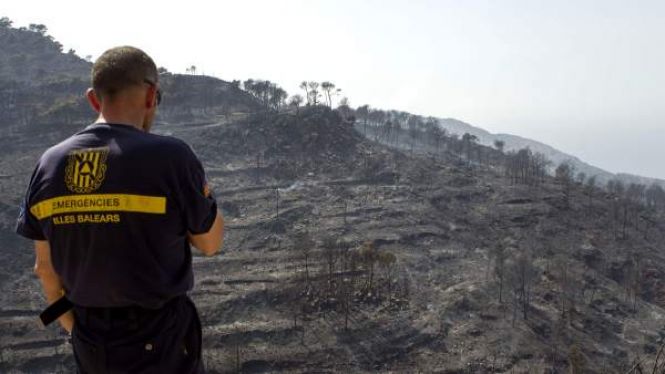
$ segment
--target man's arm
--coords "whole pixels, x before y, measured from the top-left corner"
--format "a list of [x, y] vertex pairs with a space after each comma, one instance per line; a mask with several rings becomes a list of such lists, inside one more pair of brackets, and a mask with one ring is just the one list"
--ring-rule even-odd
[[202, 252], [207, 256], [212, 256], [216, 254], [220, 251], [223, 244], [224, 224], [223, 214], [218, 210], [217, 212], [215, 220], [210, 230], [206, 233], [196, 235], [189, 233], [188, 235], [190, 243]]
[[[41, 281], [42, 287], [49, 306], [59, 299], [65, 294], [61, 280], [54, 270], [51, 259], [50, 246], [48, 241], [35, 241], [36, 258], [34, 271]], [[58, 319], [59, 322], [64, 329], [71, 334], [74, 322], [73, 312], [69, 311]]]

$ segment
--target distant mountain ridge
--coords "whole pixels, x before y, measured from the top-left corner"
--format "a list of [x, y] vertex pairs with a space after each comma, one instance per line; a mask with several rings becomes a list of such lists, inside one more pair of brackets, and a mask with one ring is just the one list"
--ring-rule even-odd
[[553, 162], [555, 166], [563, 162], [567, 161], [574, 165], [577, 171], [585, 173], [589, 177], [596, 176], [598, 182], [604, 184], [613, 179], [618, 179], [625, 183], [636, 183], [648, 185], [654, 183], [665, 186], [665, 180], [655, 178], [633, 175], [626, 173], [619, 173], [615, 174], [584, 162], [577, 157], [558, 150], [553, 147], [538, 141], [510, 134], [495, 134], [483, 129], [453, 118], [438, 119], [440, 126], [449, 132], [460, 136], [466, 133], [476, 136], [481, 144], [493, 147], [494, 141], [501, 141], [505, 142], [505, 151], [516, 151], [528, 147], [534, 152], [540, 152]]

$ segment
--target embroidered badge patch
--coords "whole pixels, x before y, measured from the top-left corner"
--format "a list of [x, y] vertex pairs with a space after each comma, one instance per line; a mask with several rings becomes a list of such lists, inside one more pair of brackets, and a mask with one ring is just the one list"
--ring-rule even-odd
[[78, 150], [72, 151], [69, 155], [68, 162], [65, 172], [65, 181], [68, 189], [76, 193], [89, 193], [98, 189], [101, 185], [104, 179], [106, 170], [106, 160], [109, 150], [107, 146], [102, 148], [95, 148]]

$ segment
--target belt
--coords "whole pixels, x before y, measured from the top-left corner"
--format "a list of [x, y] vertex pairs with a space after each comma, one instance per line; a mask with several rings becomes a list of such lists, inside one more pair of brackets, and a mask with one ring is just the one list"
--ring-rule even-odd
[[166, 303], [162, 308], [156, 309], [150, 309], [138, 306], [114, 307], [85, 307], [75, 306], [75, 312], [83, 314], [88, 318], [90, 317], [99, 319], [114, 320], [140, 319], [154, 316], [161, 312], [170, 303]]
[[134, 319], [138, 317], [140, 318], [157, 314], [165, 307], [169, 306], [181, 299], [185, 295], [181, 295], [173, 298], [167, 302], [159, 309], [149, 309], [138, 306], [116, 307], [110, 307], [106, 308], [100, 307], [86, 307], [76, 306], [68, 299], [64, 296], [59, 299], [47, 307], [39, 316], [44, 326], [46, 326], [53, 322], [69, 311], [75, 308], [89, 316], [96, 316], [108, 319], [126, 319], [130, 318]]

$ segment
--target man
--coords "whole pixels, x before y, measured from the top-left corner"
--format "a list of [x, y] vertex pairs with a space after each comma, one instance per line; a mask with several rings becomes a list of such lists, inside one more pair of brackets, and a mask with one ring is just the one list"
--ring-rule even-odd
[[36, 257], [35, 271], [40, 280], [50, 307], [43, 315], [59, 319], [60, 324], [71, 334], [75, 358], [80, 373], [196, 373], [204, 371], [201, 361], [201, 327], [195, 307], [185, 294], [193, 285], [190, 243], [210, 257], [221, 249], [223, 234], [223, 218], [209, 189], [201, 163], [189, 147], [183, 141], [149, 133], [161, 96], [156, 65], [146, 53], [133, 47], [118, 47], [106, 51], [94, 64], [92, 70], [92, 88], [87, 91], [88, 102], [99, 115], [97, 122], [43, 153], [32, 176], [17, 225], [18, 234], [35, 241]]

